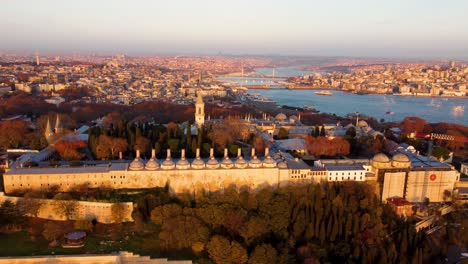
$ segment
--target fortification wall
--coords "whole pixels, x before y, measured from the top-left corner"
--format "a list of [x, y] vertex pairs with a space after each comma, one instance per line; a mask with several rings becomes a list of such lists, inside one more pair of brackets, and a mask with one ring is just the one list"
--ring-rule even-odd
[[78, 186], [82, 185], [92, 188], [101, 188], [103, 187], [115, 189], [130, 188], [144, 188], [163, 187], [166, 183], [170, 184], [171, 191], [175, 193], [206, 191], [217, 191], [232, 185], [239, 187], [247, 187], [251, 189], [255, 189], [266, 186], [278, 187], [280, 182], [289, 181], [289, 173], [287, 169], [272, 168], [220, 169], [203, 169], [199, 170], [193, 169], [182, 170], [180, 169], [148, 171], [148, 170], [133, 171], [129, 170], [109, 170], [105, 172], [77, 172], [72, 171], [65, 173], [51, 173], [56, 168], [48, 168], [34, 173], [28, 174], [28, 169], [19, 169], [13, 170], [4, 175], [4, 184], [6, 193], [10, 193], [14, 191], [34, 189], [42, 189], [44, 190], [55, 187], [61, 191], [69, 191]]
[[[0, 204], [7, 200], [16, 203], [23, 201], [21, 200], [29, 199], [35, 203], [39, 203], [40, 207], [37, 213], [37, 217], [45, 219], [56, 220], [90, 220], [96, 219], [98, 222], [107, 224], [114, 223], [114, 219], [112, 217], [112, 210], [111, 210], [113, 203], [79, 201], [57, 200], [45, 199], [25, 198], [19, 197], [7, 196], [2, 192], [0, 192]], [[126, 203], [120, 203], [122, 210], [122, 222], [132, 222], [133, 220], [131, 215], [133, 211], [133, 205], [130, 201]], [[76, 210], [71, 214], [69, 219], [57, 208], [69, 206], [76, 206]]]

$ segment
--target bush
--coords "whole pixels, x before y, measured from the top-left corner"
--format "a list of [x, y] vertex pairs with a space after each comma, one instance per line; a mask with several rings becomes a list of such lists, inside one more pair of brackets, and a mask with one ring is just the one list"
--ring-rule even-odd
[[78, 160], [73, 160], [69, 162], [69, 165], [72, 167], [77, 167], [82, 166], [82, 162]]

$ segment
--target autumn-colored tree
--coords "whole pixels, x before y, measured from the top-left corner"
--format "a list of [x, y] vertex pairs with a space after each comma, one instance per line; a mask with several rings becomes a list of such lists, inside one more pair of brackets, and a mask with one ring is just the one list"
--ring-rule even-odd
[[53, 241], [58, 239], [66, 233], [72, 229], [72, 227], [68, 222], [56, 221], [49, 221], [44, 224], [44, 229], [42, 233], [43, 237], [47, 240], [49, 241]]
[[62, 159], [67, 160], [81, 160], [82, 156], [81, 152], [79, 151], [87, 147], [87, 143], [86, 142], [81, 140], [75, 141], [65, 141], [61, 140], [54, 145], [57, 152], [58, 152]]
[[344, 138], [340, 137], [336, 137], [332, 139], [329, 139], [325, 137], [318, 137], [308, 136], [306, 139], [306, 145], [307, 149], [311, 155], [320, 156], [330, 156], [345, 155], [349, 155], [350, 151], [350, 146], [349, 142]]
[[281, 127], [279, 130], [277, 135], [278, 139], [284, 139], [288, 138], [288, 132], [285, 128]]
[[414, 132], [418, 132], [420, 133], [424, 132], [424, 129], [427, 124], [427, 123], [424, 119], [417, 117], [407, 117], [403, 120], [402, 124], [403, 128], [403, 132], [407, 134]]
[[139, 150], [140, 151], [142, 155], [148, 154], [150, 149], [151, 144], [150, 140], [143, 136], [138, 136], [136, 139], [134, 147], [135, 152], [137, 150]]
[[246, 263], [248, 259], [246, 250], [238, 243], [234, 241], [230, 242], [229, 240], [221, 236], [217, 235], [213, 236], [207, 246], [207, 249], [211, 259], [216, 263]]
[[0, 145], [3, 149], [12, 148], [17, 148], [24, 143], [25, 139], [25, 134], [27, 133], [28, 129], [27, 123], [21, 120], [8, 120], [0, 123]]
[[124, 122], [124, 120], [121, 114], [116, 112], [114, 112], [107, 114], [103, 119], [103, 125], [107, 127], [113, 126], [114, 128], [119, 126], [120, 125]]
[[231, 135], [229, 124], [226, 122], [222, 122], [220, 123], [213, 124], [211, 128], [211, 131], [209, 131], [208, 136], [211, 141], [214, 142], [216, 148], [220, 153], [227, 145], [232, 144], [233, 140], [234, 140], [232, 134]]
[[108, 136], [104, 135], [100, 135], [99, 138], [98, 144], [96, 147], [96, 154], [99, 159], [103, 159], [116, 158], [119, 152], [123, 152], [127, 149], [127, 145], [128, 145], [126, 140], [122, 138], [115, 138]]
[[250, 256], [248, 262], [250, 264], [254, 264], [273, 263], [277, 263], [277, 261], [278, 255], [276, 250], [269, 244], [264, 244], [256, 247]]
[[254, 138], [253, 144], [256, 152], [259, 155], [263, 155], [265, 148], [268, 146], [267, 143], [260, 135], [256, 135]]

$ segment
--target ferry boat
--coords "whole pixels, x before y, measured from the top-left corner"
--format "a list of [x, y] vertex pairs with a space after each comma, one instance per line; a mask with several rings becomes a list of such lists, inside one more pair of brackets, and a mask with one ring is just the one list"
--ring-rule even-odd
[[315, 94], [325, 96], [332, 96], [333, 94], [332, 92], [328, 91], [319, 91], [315, 92]]
[[464, 113], [464, 106], [462, 105], [457, 105], [459, 106], [455, 106], [452, 108], [452, 112], [455, 114], [460, 114]]

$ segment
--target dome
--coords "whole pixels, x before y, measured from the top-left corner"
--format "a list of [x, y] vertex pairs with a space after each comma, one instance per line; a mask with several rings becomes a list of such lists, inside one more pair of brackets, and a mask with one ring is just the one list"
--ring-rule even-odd
[[159, 168], [159, 165], [155, 158], [155, 151], [153, 148], [152, 152], [152, 156], [148, 162], [146, 163], [145, 168], [147, 170], [155, 170]]
[[227, 157], [223, 159], [221, 163], [221, 167], [224, 168], [231, 168], [233, 167], [233, 163], [231, 159], [228, 157]]
[[228, 169], [233, 167], [233, 163], [231, 159], [229, 157], [227, 151], [227, 149], [225, 149], [224, 152], [224, 158], [221, 163], [221, 167], [224, 168]]
[[190, 166], [189, 162], [186, 160], [185, 155], [185, 149], [182, 150], [181, 158], [176, 164], [176, 168], [179, 169], [188, 169]]
[[145, 167], [142, 161], [137, 157], [130, 163], [129, 168], [129, 170], [141, 170]]
[[129, 166], [129, 170], [141, 170], [145, 167], [143, 163], [140, 159], [140, 154], [139, 150], [137, 150], [135, 159], [131, 162]]
[[358, 127], [368, 127], [368, 123], [366, 121], [362, 120], [361, 119], [358, 123]]
[[215, 169], [219, 167], [219, 162], [215, 159], [214, 155], [214, 151], [211, 147], [210, 152], [210, 158], [206, 164], [206, 167], [210, 169]]
[[169, 148], [167, 151], [167, 156], [166, 160], [163, 161], [161, 165], [161, 168], [166, 170], [171, 169], [172, 169], [176, 166], [175, 165], [172, 159], [171, 158], [171, 152]]
[[255, 148], [253, 148], [251, 154], [251, 160], [249, 162], [249, 167], [256, 168], [260, 168], [262, 166], [262, 162], [259, 160], [255, 154]]
[[281, 113], [280, 113], [276, 115], [275, 118], [277, 121], [283, 121], [287, 119], [287, 116], [285, 114]]
[[266, 167], [271, 168], [276, 166], [276, 162], [269, 154], [269, 149], [267, 148], [265, 148], [265, 158], [263, 162], [264, 167]]
[[291, 115], [289, 118], [290, 123], [293, 123], [299, 121], [299, 118], [295, 115]]
[[206, 167], [210, 169], [215, 169], [219, 167], [219, 162], [213, 157], [211, 157], [206, 164]]
[[195, 169], [201, 169], [205, 168], [205, 163], [200, 157], [200, 149], [197, 148], [196, 153], [196, 159], [192, 162], [191, 167]]
[[407, 155], [406, 155], [402, 153], [397, 153], [399, 154], [394, 155], [392, 159], [393, 161], [402, 162], [410, 162], [410, 161]]
[[159, 164], [157, 162], [154, 158], [152, 158], [146, 163], [145, 168], [147, 170], [155, 170], [159, 168]]
[[277, 164], [278, 168], [285, 169], [287, 169], [288, 168], [286, 163], [283, 161], [282, 161]]
[[235, 167], [238, 168], [245, 168], [249, 165], [248, 164], [243, 158], [241, 155], [241, 150], [239, 147], [238, 152], [238, 157], [236, 161], [235, 162]]
[[382, 153], [379, 153], [375, 155], [372, 159], [372, 161], [376, 162], [387, 163], [385, 162], [390, 162], [390, 159], [386, 155]]

